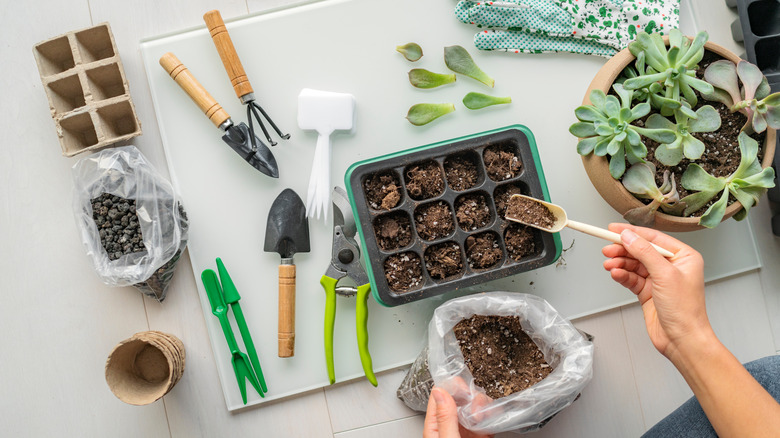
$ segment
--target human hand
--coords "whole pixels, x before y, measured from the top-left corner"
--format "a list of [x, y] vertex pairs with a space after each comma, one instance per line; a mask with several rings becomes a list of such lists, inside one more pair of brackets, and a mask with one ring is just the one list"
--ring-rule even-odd
[[[702, 335], [707, 336], [712, 334], [705, 307], [703, 271], [703, 260], [700, 254], [690, 247], [667, 235], [655, 230], [624, 224], [610, 224], [609, 229], [621, 234], [622, 243], [605, 246], [602, 251], [609, 259], [604, 262], [604, 268], [610, 272], [612, 279], [636, 294], [642, 307], [647, 330], [652, 343], [659, 352], [671, 359], [686, 342], [699, 342]], [[674, 253], [673, 257], [667, 259], [656, 251], [648, 242], [654, 243]]]
[[435, 386], [431, 393], [428, 404], [424, 423], [423, 438], [492, 438], [494, 435], [487, 435], [477, 434], [466, 429], [459, 425], [458, 421], [456, 404], [452, 396], [444, 390]]

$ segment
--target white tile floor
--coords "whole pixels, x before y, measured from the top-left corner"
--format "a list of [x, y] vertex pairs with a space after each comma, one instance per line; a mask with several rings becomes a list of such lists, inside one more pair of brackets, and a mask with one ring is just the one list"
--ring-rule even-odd
[[[149, 0], [50, 0], [35, 3], [0, 1], [0, 51], [4, 64], [0, 72], [0, 88], [3, 98], [0, 134], [6, 155], [0, 162], [0, 238], [3, 243], [0, 264], [5, 282], [0, 317], [0, 418], [7, 436], [160, 436], [191, 437], [238, 436], [376, 438], [421, 435], [422, 417], [406, 408], [394, 396], [404, 370], [381, 373], [379, 390], [360, 380], [233, 414], [226, 412], [187, 255], [182, 259], [164, 307], [142, 297], [132, 289], [113, 290], [99, 283], [82, 252], [71, 214], [69, 168], [74, 161], [60, 157], [31, 49], [34, 44], [62, 32], [107, 21], [111, 22], [145, 134], [133, 142], [165, 173], [165, 162], [146, 80], [138, 53], [139, 39], [202, 24], [202, 12], [218, 7], [227, 18], [294, 3], [288, 0], [179, 0], [162, 2]], [[691, 394], [672, 366], [656, 353], [646, 336], [640, 308], [634, 305], [575, 320], [576, 326], [596, 336], [595, 376], [578, 401], [533, 436], [629, 437], [639, 435]], [[764, 265], [762, 269], [708, 284], [708, 312], [719, 336], [743, 362], [780, 351], [780, 246], [770, 231], [766, 201], [750, 213]], [[186, 341], [187, 369], [185, 377], [163, 401], [144, 407], [125, 406], [110, 394], [103, 379], [104, 358], [117, 341], [148, 328], [172, 332]], [[712, 39], [740, 53], [742, 49], [730, 40], [729, 25], [734, 16], [719, 0], [683, 0], [683, 19], [709, 31]]]

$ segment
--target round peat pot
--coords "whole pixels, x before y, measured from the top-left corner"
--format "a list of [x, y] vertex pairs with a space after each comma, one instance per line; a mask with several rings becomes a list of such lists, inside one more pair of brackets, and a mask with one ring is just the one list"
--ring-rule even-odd
[[[609, 172], [608, 161], [606, 157], [600, 157], [592, 153], [581, 158], [586, 171], [593, 185], [606, 202], [622, 215], [634, 208], [641, 207], [645, 205], [626, 189], [619, 180], [615, 180]], [[608, 94], [614, 82], [624, 69], [636, 59], [628, 49], [624, 49], [609, 60], [596, 75], [585, 94], [583, 105], [591, 104], [589, 97], [592, 90], [599, 89]], [[658, 211], [655, 216], [655, 223], [652, 228], [664, 231], [678, 232], [699, 230], [705, 227], [698, 223], [700, 217], [680, 217], [671, 215]], [[774, 155], [776, 140], [776, 130], [769, 128], [766, 132], [766, 137], [763, 147], [762, 168], [771, 166]], [[709, 51], [735, 63], [739, 62], [740, 58], [732, 52], [721, 46], [708, 41], [705, 45], [705, 50]], [[730, 218], [743, 207], [739, 202], [735, 202], [727, 207], [723, 220]]]

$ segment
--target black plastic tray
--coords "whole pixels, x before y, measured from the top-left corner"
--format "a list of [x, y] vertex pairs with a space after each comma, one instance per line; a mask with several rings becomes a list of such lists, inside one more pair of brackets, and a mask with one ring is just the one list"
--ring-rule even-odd
[[[560, 236], [531, 229], [534, 236], [535, 252], [518, 260], [508, 257], [504, 243], [504, 233], [509, 223], [497, 215], [494, 199], [495, 189], [511, 183], [519, 186], [524, 194], [549, 201], [549, 196], [533, 135], [529, 129], [520, 124], [420, 147], [355, 163], [346, 171], [345, 180], [355, 216], [374, 299], [384, 305], [395, 306], [545, 266], [557, 260], [561, 252]], [[432, 160], [439, 164], [444, 176], [444, 163], [446, 158], [469, 152], [475, 159], [480, 177], [478, 183], [467, 190], [456, 191], [445, 182], [444, 191], [440, 195], [422, 200], [413, 200], [406, 191], [405, 169], [411, 165]], [[414, 212], [418, 206], [441, 200], [450, 207], [455, 225], [454, 234], [428, 242], [419, 236], [415, 227]], [[421, 260], [423, 274], [420, 286], [410, 291], [393, 291], [385, 278], [384, 263], [389, 256], [413, 251]], [[455, 242], [460, 246], [463, 268], [462, 275], [435, 281], [427, 272], [424, 255], [426, 248], [445, 242]], [[402, 186], [401, 202], [391, 210], [375, 210], [368, 205], [363, 185], [365, 180], [373, 174], [392, 171]], [[410, 245], [390, 251], [384, 251], [378, 245], [374, 230], [374, 220], [385, 214], [402, 214], [407, 216], [411, 224], [412, 239]], [[456, 198], [468, 193], [484, 193], [491, 212], [491, 222], [486, 226], [473, 231], [461, 229], [454, 216]], [[465, 251], [465, 241], [469, 236], [482, 233], [491, 230], [497, 237], [504, 258], [492, 267], [484, 269], [475, 269], [470, 266]], [[513, 178], [497, 182], [488, 177], [484, 169], [483, 150], [493, 145], [512, 147], [522, 164], [522, 171]]]

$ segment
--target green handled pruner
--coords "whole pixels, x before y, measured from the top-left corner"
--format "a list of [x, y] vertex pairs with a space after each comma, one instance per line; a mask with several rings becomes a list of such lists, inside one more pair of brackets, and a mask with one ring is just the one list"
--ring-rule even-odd
[[[335, 187], [332, 198], [334, 209], [332, 258], [329, 267], [321, 279], [321, 283], [326, 293], [326, 301], [324, 330], [326, 363], [330, 384], [335, 383], [335, 377], [333, 351], [333, 345], [336, 305], [336, 295], [349, 296], [357, 295], [356, 306], [356, 330], [360, 359], [366, 377], [373, 386], [377, 386], [377, 381], [373, 371], [372, 362], [368, 346], [367, 320], [368, 316], [367, 300], [370, 292], [370, 284], [365, 270], [360, 263], [360, 250], [355, 240], [356, 226], [350, 205], [345, 191], [339, 187]], [[349, 278], [358, 286], [339, 286], [338, 283], [345, 278]]]
[[[239, 303], [240, 296], [221, 259], [217, 258], [219, 277], [212, 269], [207, 269], [202, 272], [201, 278], [214, 315], [218, 318], [231, 353], [231, 360], [244, 404], [247, 404], [246, 379], [255, 388], [262, 398], [267, 391], [266, 384], [255, 348]], [[228, 304], [232, 309], [244, 343], [250, 356], [240, 351], [228, 318]]]

